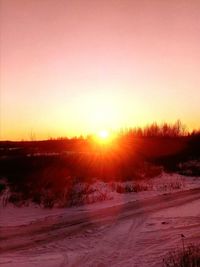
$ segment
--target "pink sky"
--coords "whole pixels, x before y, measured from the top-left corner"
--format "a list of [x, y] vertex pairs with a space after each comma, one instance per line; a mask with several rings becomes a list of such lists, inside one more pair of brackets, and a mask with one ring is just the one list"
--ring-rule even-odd
[[1, 73], [0, 139], [29, 139], [32, 131], [37, 139], [60, 136], [85, 134], [103, 129], [113, 129], [130, 126], [143, 125], [154, 121], [161, 122], [165, 121], [172, 122], [180, 119], [190, 127], [198, 128], [200, 124], [200, 110], [199, 106], [200, 94], [200, 0], [170, 0], [166, 1], [156, 0], [58, 0], [0, 0], [1, 6], [1, 57], [0, 65]]

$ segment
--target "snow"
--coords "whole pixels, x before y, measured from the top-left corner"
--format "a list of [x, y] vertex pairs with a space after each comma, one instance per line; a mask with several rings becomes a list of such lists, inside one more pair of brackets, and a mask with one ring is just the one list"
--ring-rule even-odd
[[36, 267], [34, 266], [40, 267], [49, 266], [47, 267], [63, 266], [61, 265], [65, 263], [65, 258], [61, 254], [51, 253], [45, 253], [47, 254], [37, 255], [32, 255], [32, 256], [28, 258], [28, 264], [24, 256], [19, 256], [15, 259], [16, 258], [12, 259], [11, 257], [5, 257], [2, 259], [0, 259], [0, 265], [3, 266], [9, 266], [32, 267]]
[[[101, 201], [90, 201], [94, 204], [85, 204], [81, 206], [68, 208], [61, 208], [45, 209], [32, 203], [28, 203], [27, 206], [17, 207], [12, 204], [8, 203], [5, 208], [2, 204], [3, 200], [3, 196], [1, 197], [0, 206], [0, 226], [14, 226], [28, 224], [32, 223], [35, 221], [51, 216], [60, 216], [68, 214], [70, 215], [81, 211], [91, 211], [119, 205], [133, 201], [137, 201], [154, 197], [160, 195], [183, 190], [192, 189], [200, 187], [200, 178], [196, 177], [186, 177], [178, 174], [174, 174], [162, 173], [161, 175], [153, 179], [149, 180], [145, 180], [141, 182], [142, 185], [146, 185], [148, 187], [148, 191], [135, 192], [131, 193], [118, 193], [113, 191], [110, 185], [100, 181], [95, 182], [91, 187], [92, 194], [90, 194], [90, 200], [91, 198], [95, 199], [95, 196], [99, 194], [107, 194], [107, 200]], [[123, 183], [113, 182], [111, 183], [119, 184], [124, 187], [133, 183], [134, 182], [125, 182]], [[83, 185], [81, 184], [77, 184], [77, 191], [82, 189]], [[7, 190], [4, 197], [6, 198], [9, 194], [9, 190]]]
[[24, 207], [17, 207], [12, 204], [9, 204], [5, 207], [1, 207], [0, 210], [0, 226], [17, 226], [29, 224], [34, 222], [40, 219], [46, 218], [47, 217], [60, 215], [64, 212], [60, 209], [44, 209], [32, 204], [30, 206]]
[[[77, 266], [90, 267], [111, 266], [158, 267], [162, 266], [162, 259], [169, 250], [181, 245], [181, 233], [186, 236], [186, 243], [200, 241], [200, 190], [194, 188], [200, 188], [200, 178], [186, 177], [176, 174], [171, 175], [164, 173], [150, 181], [143, 181], [148, 187], [148, 191], [128, 193], [118, 193], [111, 191], [111, 187], [99, 182], [93, 185], [94, 189], [103, 190], [112, 195], [112, 199], [76, 207], [61, 209], [56, 208], [46, 209], [31, 204], [27, 207], [16, 207], [10, 204], [0, 208], [0, 230], [2, 238], [0, 245], [2, 249], [0, 260], [0, 266], [7, 267], [31, 267], [35, 266], [42, 267], [48, 266], [53, 267]], [[131, 183], [127, 181], [126, 185]]]

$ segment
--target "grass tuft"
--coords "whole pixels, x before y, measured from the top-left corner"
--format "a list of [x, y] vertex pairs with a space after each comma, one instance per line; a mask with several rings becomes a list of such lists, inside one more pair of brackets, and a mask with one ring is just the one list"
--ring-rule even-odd
[[180, 249], [169, 253], [165, 259], [163, 259], [163, 267], [200, 267], [200, 245], [198, 245], [190, 244], [190, 245], [186, 247], [184, 245], [183, 247], [180, 251]]

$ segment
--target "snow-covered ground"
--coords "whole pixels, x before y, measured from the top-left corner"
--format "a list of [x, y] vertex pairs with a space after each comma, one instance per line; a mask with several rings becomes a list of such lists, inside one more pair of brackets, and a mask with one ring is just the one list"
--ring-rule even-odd
[[148, 191], [128, 193], [117, 193], [110, 190], [113, 199], [72, 208], [60, 209], [43, 209], [32, 204], [28, 207], [22, 207], [18, 208], [9, 204], [5, 207], [0, 207], [0, 248], [1, 252], [0, 261], [0, 266], [11, 267], [17, 267], [50, 266], [54, 267], [77, 266], [105, 266], [138, 266], [142, 267], [151, 266], [162, 266], [162, 259], [167, 251], [178, 245], [181, 246], [181, 234], [186, 235], [186, 242], [195, 242], [200, 241], [200, 189], [200, 178], [186, 177], [175, 174], [171, 175], [163, 173], [162, 175], [149, 181], [143, 181], [148, 187]]
[[[119, 186], [119, 187], [123, 189], [128, 188], [136, 183], [132, 182], [123, 182], [125, 183], [112, 182], [108, 184], [103, 182], [98, 181], [91, 186], [93, 193], [89, 196], [95, 200], [95, 196], [103, 193], [107, 195], [107, 200], [101, 201], [97, 201], [92, 204], [88, 204], [89, 201], [84, 205], [68, 208], [60, 208], [46, 209], [32, 203], [19, 207], [9, 203], [4, 207], [3, 202], [3, 198], [7, 198], [9, 191], [5, 192], [5, 194], [0, 197], [0, 226], [14, 226], [28, 224], [37, 220], [48, 217], [57, 215], [70, 214], [85, 210], [95, 210], [99, 209], [118, 205], [129, 202], [136, 201], [144, 199], [152, 198], [154, 196], [185, 190], [196, 188], [200, 187], [200, 177], [190, 177], [184, 176], [177, 174], [172, 174], [162, 173], [161, 175], [155, 178], [148, 180], [144, 180], [135, 184], [145, 187], [146, 187], [145, 191], [134, 192], [130, 193], [117, 193], [115, 188]], [[77, 186], [77, 190], [83, 186], [81, 184]]]

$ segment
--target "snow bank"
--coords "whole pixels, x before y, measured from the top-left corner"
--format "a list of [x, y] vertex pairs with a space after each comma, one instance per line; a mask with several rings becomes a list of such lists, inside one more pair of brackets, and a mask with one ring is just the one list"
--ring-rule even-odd
[[[74, 213], [85, 210], [95, 210], [122, 204], [125, 203], [139, 200], [151, 198], [151, 197], [168, 193], [184, 190], [200, 187], [200, 178], [188, 177], [182, 176], [178, 174], [171, 174], [163, 173], [159, 176], [150, 180], [144, 180], [140, 182], [134, 182], [132, 181], [121, 183], [113, 181], [109, 183], [98, 181], [91, 185], [79, 183], [75, 188], [77, 195], [84, 190], [88, 193], [83, 195], [83, 196], [81, 205], [68, 208], [58, 208], [61, 203], [57, 203], [56, 207], [52, 209], [46, 209], [32, 203], [27, 203], [21, 207], [17, 207], [10, 203], [5, 204], [5, 200], [9, 198], [10, 191], [9, 191], [8, 187], [0, 197], [0, 226], [13, 226], [27, 224], [31, 223], [39, 219], [45, 218], [49, 216], [61, 216], [64, 214], [69, 214], [69, 216]], [[134, 191], [134, 188], [144, 189], [144, 191]], [[120, 193], [116, 191], [120, 188]]]

